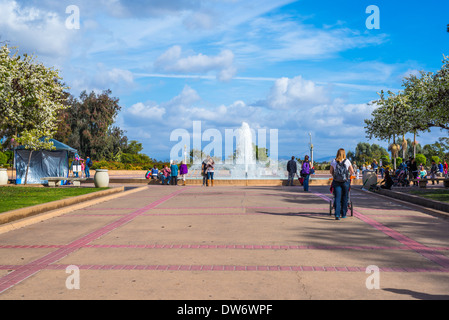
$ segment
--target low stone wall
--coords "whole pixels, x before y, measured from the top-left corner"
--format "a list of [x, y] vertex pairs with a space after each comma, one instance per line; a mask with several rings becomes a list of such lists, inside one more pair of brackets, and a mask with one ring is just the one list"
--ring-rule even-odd
[[[227, 179], [214, 179], [214, 185], [217, 186], [280, 186], [287, 185], [287, 180], [281, 179], [244, 179], [240, 180], [234, 179], [235, 180]], [[117, 184], [140, 184], [161, 185], [160, 181], [142, 178], [110, 177], [110, 183]], [[309, 185], [314, 186], [330, 186], [332, 180], [324, 179], [313, 179], [313, 178], [309, 181]], [[202, 185], [202, 179], [186, 179], [186, 185]], [[356, 179], [352, 181], [352, 185], [363, 185], [362, 179]], [[294, 186], [300, 186], [298, 179], [294, 179]], [[178, 184], [182, 183], [182, 179], [178, 179]]]
[[407, 202], [419, 205], [425, 207], [441, 211], [449, 213], [449, 203], [442, 202], [429, 199], [403, 192], [397, 192], [390, 190], [381, 189], [376, 191], [378, 193], [393, 198]]

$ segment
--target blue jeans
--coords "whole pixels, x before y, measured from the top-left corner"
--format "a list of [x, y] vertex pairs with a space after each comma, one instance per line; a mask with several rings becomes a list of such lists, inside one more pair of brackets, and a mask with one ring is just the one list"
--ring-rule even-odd
[[171, 176], [170, 178], [170, 176], [165, 177], [167, 176], [161, 175], [162, 186], [163, 184], [164, 186], [164, 182], [167, 181], [166, 185], [167, 184], [168, 185], [170, 181]]
[[306, 175], [302, 178], [304, 178], [303, 187], [304, 187], [304, 191], [309, 191], [309, 181], [310, 175]]
[[294, 184], [294, 178], [296, 173], [292, 172], [288, 172], [288, 179], [287, 186], [293, 186]]
[[90, 178], [90, 170], [88, 166], [86, 166], [85, 169], [85, 174], [86, 178]]
[[209, 180], [213, 180], [214, 178], [214, 172], [207, 172], [207, 179]]
[[349, 190], [350, 182], [341, 182], [333, 181], [334, 192], [335, 198], [335, 217], [337, 218], [342, 217], [346, 217], [346, 215], [348, 208], [348, 204]]

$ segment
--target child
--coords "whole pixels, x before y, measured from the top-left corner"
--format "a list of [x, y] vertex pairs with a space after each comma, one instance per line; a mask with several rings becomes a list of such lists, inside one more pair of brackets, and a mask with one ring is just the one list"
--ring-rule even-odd
[[81, 167], [81, 171], [80, 175], [81, 173], [81, 178], [84, 178], [85, 166], [84, 159], [80, 159]]

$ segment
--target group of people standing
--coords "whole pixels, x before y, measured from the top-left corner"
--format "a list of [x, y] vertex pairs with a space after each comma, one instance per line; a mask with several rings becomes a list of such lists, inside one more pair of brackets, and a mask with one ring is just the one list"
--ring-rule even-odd
[[298, 174], [297, 163], [294, 156], [293, 155], [291, 159], [287, 164], [287, 169], [288, 175], [287, 186], [293, 186], [293, 182], [296, 175], [298, 176], [303, 186], [304, 190], [304, 191], [308, 192], [309, 190], [309, 182], [310, 176], [313, 172], [312, 164], [309, 160], [309, 156], [307, 154], [301, 166], [301, 169], [299, 175]]
[[202, 172], [203, 182], [203, 186], [214, 186], [214, 179], [215, 165], [215, 161], [210, 156], [206, 156], [208, 157], [202, 162], [202, 169], [201, 167]]
[[181, 179], [184, 186], [186, 185], [186, 177], [188, 173], [188, 168], [186, 162], [182, 161], [180, 166], [176, 163], [178, 162], [174, 161], [170, 163], [170, 168], [168, 165], [164, 165], [163, 169], [159, 170], [156, 165], [150, 170], [146, 174], [146, 179], [160, 180], [162, 185], [178, 185], [178, 176]]
[[75, 156], [71, 163], [70, 169], [69, 169], [72, 173], [73, 177], [80, 178], [90, 178], [90, 168], [93, 164], [92, 161], [88, 155], [86, 158], [86, 160], [82, 159], [78, 154], [75, 154]]
[[[156, 165], [150, 170], [148, 170], [145, 176], [147, 179], [160, 180], [162, 185], [178, 185], [178, 179], [181, 179], [184, 187], [186, 184], [186, 178], [189, 171], [187, 165], [183, 160], [179, 167], [177, 163], [178, 162], [174, 161], [170, 163], [170, 167], [166, 164], [160, 171]], [[214, 181], [215, 163], [212, 157], [208, 156], [202, 163], [201, 174], [203, 178], [203, 186], [214, 186]]]

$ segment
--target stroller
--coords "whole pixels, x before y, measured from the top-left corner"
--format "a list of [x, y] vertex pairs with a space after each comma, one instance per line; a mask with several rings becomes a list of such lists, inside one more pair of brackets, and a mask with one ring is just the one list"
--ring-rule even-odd
[[394, 182], [393, 186], [408, 187], [410, 186], [410, 182], [407, 178], [407, 171], [403, 168], [399, 168], [401, 169], [397, 170], [397, 173], [395, 177], [393, 177], [393, 182]]
[[[331, 183], [330, 191], [333, 197], [332, 198], [329, 204], [329, 215], [331, 216], [335, 210], [336, 206], [335, 199], [335, 195], [333, 186]], [[353, 204], [351, 200], [351, 185], [349, 186], [348, 201], [348, 209], [350, 212], [352, 218], [353, 216]]]

